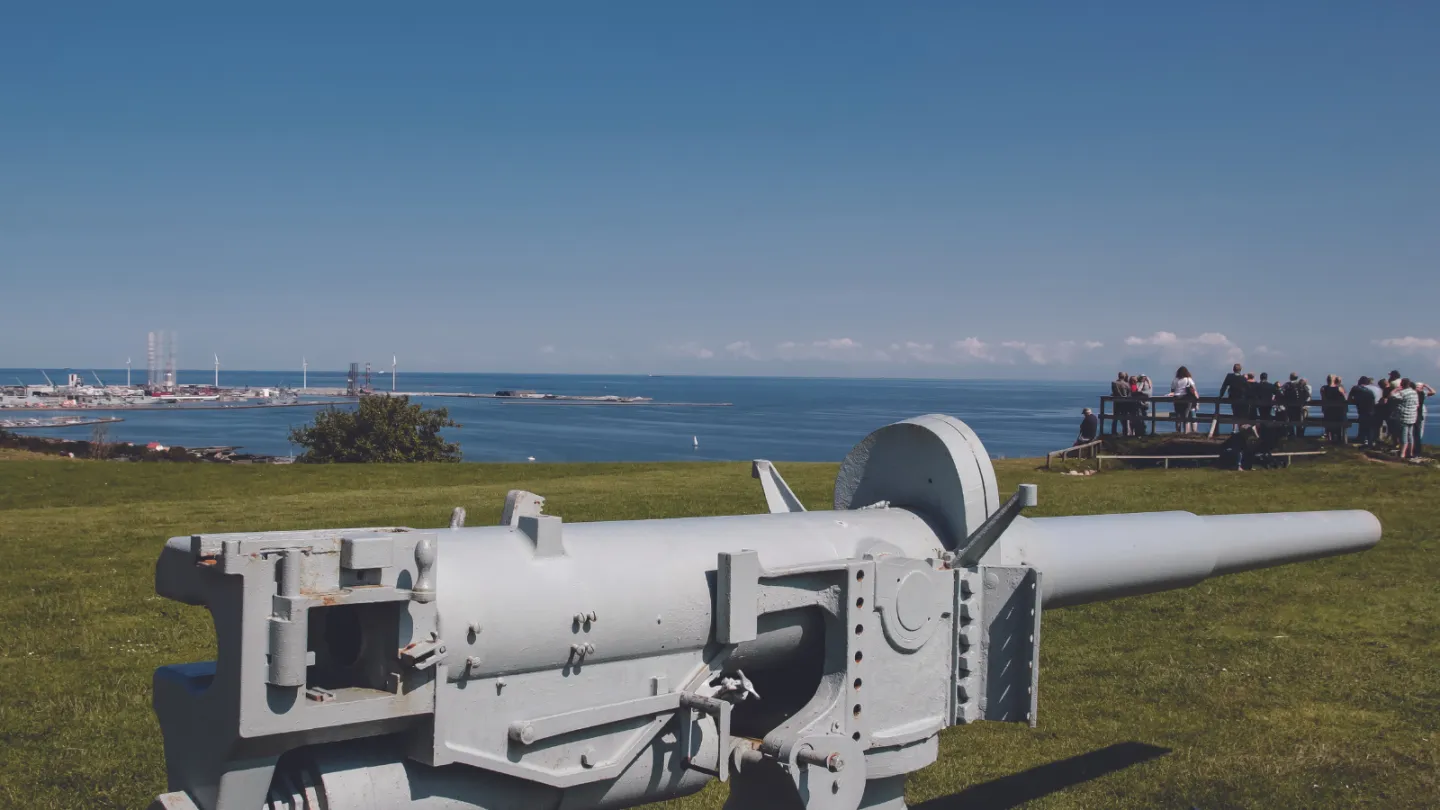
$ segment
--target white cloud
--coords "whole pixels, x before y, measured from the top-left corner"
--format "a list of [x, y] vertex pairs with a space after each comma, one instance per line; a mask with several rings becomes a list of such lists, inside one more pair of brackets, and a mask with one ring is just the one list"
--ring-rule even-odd
[[1432, 338], [1423, 338], [1409, 336], [1401, 338], [1389, 338], [1380, 340], [1376, 343], [1382, 347], [1398, 349], [1405, 351], [1436, 350], [1440, 348], [1440, 339]]
[[969, 357], [995, 363], [1013, 364], [1023, 359], [1034, 365], [1065, 365], [1075, 362], [1088, 352], [1103, 348], [1103, 342], [1090, 340], [1083, 341], [1067, 340], [1052, 342], [1037, 342], [1013, 340], [1003, 341], [996, 347], [974, 338], [956, 342], [953, 346]]
[[697, 359], [709, 359], [714, 357], [714, 352], [694, 342], [687, 342], [674, 346], [668, 347], [667, 350], [672, 355]]
[[994, 353], [990, 345], [973, 336], [952, 343], [951, 347], [970, 358], [991, 362], [997, 362]]
[[554, 354], [556, 351], [555, 347], [550, 345], [540, 347], [538, 350], [540, 354]]
[[[883, 347], [871, 347], [854, 338], [842, 337], [800, 341], [790, 340], [779, 342], [769, 349], [757, 348], [751, 341], [739, 340], [726, 344], [723, 351], [731, 357], [763, 361], [822, 361], [852, 363], [862, 362], [953, 366], [979, 363], [1009, 365], [1020, 363], [1039, 365], [1069, 364], [1078, 360], [1088, 353], [1104, 347], [1104, 343], [1092, 340], [1069, 340], [1046, 342], [1009, 340], [993, 344], [974, 336], [944, 344], [923, 340], [894, 341]], [[695, 357], [709, 357], [696, 353], [696, 344], [686, 344], [669, 351]]]
[[775, 349], [775, 358], [785, 360], [817, 360], [850, 361], [865, 359], [889, 359], [883, 351], [862, 351], [863, 347], [860, 342], [847, 337], [814, 340], [808, 343], [801, 343], [794, 341], [785, 341], [778, 344]]
[[1387, 338], [1374, 342], [1381, 347], [1394, 350], [1407, 355], [1416, 355], [1433, 359], [1438, 367], [1440, 367], [1440, 339], [1434, 338], [1423, 338], [1411, 336], [1396, 338]]
[[754, 360], [759, 358], [758, 357], [749, 341], [735, 341], [725, 346], [725, 350], [733, 356]]
[[933, 343], [916, 341], [906, 341], [902, 343], [892, 343], [889, 348], [889, 356], [893, 357], [900, 362], [906, 362], [913, 361], [923, 363], [934, 363], [943, 362], [943, 358], [937, 354]]
[[1192, 337], [1180, 337], [1174, 332], [1158, 331], [1147, 337], [1128, 336], [1124, 342], [1127, 347], [1155, 350], [1161, 357], [1186, 362], [1196, 362], [1195, 358], [1206, 359], [1222, 358], [1227, 362], [1241, 362], [1244, 358], [1243, 350], [1222, 333], [1208, 332]]

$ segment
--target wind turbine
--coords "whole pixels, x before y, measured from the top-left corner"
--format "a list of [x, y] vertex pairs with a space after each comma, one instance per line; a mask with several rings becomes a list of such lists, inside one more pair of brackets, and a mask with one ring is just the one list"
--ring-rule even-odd
[[302, 355], [302, 390], [308, 390], [308, 364], [305, 358]]
[[218, 374], [219, 366], [218, 353], [214, 355], [214, 387], [219, 390]]
[[396, 389], [396, 370], [397, 360], [395, 355], [392, 355], [392, 393], [395, 393]]
[[127, 356], [126, 364], [127, 374], [127, 378], [126, 387], [129, 388], [131, 387], [131, 358]]

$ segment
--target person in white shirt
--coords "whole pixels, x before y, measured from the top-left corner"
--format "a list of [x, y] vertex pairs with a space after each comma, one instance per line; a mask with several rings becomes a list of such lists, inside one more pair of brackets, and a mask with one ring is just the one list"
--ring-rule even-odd
[[1174, 399], [1174, 411], [1176, 419], [1176, 433], [1195, 433], [1195, 423], [1190, 419], [1198, 393], [1195, 383], [1187, 367], [1181, 366], [1177, 370], [1171, 384], [1170, 397]]

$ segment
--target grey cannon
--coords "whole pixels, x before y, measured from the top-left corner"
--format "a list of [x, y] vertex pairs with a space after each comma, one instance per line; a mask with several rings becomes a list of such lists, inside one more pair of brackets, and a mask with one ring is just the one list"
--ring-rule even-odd
[[198, 535], [169, 540], [156, 567], [159, 594], [212, 611], [219, 660], [160, 668], [154, 678], [154, 706], [163, 731], [170, 789], [153, 806], [175, 810], [487, 810], [624, 808], [694, 793], [711, 779], [729, 780], [733, 808], [903, 808], [904, 777], [936, 760], [941, 729], [982, 720], [1035, 723], [1041, 610], [1186, 586], [1214, 575], [1363, 550], [1378, 542], [1381, 526], [1370, 513], [1349, 511], [1209, 517], [1172, 513], [1029, 519], [1018, 513], [1037, 499], [1031, 485], [1002, 502], [987, 453], [971, 430], [948, 416], [925, 416], [881, 428], [857, 445], [840, 467], [833, 511], [807, 512], [769, 462], [755, 462], [770, 514], [564, 525], [531, 492], [511, 492], [499, 526], [443, 529], [380, 528]]

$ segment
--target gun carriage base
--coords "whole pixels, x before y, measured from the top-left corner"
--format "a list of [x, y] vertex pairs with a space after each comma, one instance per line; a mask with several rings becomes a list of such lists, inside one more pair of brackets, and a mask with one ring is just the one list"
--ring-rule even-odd
[[905, 776], [935, 761], [943, 728], [984, 720], [1035, 724], [1042, 610], [1192, 585], [1210, 576], [1361, 550], [1379, 541], [1379, 521], [1364, 511], [1201, 517], [1182, 512], [1030, 519], [1020, 513], [1037, 500], [1033, 486], [1002, 502], [988, 456], [971, 430], [953, 417], [925, 416], [881, 428], [857, 445], [840, 468], [833, 511], [807, 512], [772, 465], [756, 461], [770, 514], [565, 525], [533, 493], [511, 492], [500, 526], [435, 529], [380, 528], [200, 535], [169, 540], [157, 565], [157, 593], [211, 610], [216, 625], [218, 660], [157, 669], [153, 701], [164, 735], [170, 789], [152, 807], [173, 810], [484, 810], [624, 808], [691, 794], [715, 778], [731, 783], [731, 808], [902, 809]]

